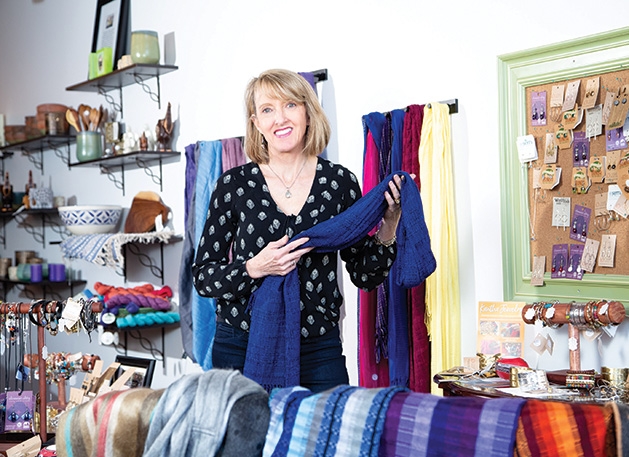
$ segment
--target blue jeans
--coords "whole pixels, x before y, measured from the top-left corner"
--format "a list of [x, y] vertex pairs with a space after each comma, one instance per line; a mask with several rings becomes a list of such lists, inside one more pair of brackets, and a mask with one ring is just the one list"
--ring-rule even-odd
[[[344, 384], [349, 384], [349, 379], [340, 339], [338, 327], [323, 336], [305, 339], [301, 338], [300, 353], [300, 385], [309, 389], [314, 393], [320, 392]], [[212, 363], [214, 368], [227, 368], [236, 369], [242, 372], [244, 367], [249, 333], [223, 322], [217, 322], [212, 355]]]

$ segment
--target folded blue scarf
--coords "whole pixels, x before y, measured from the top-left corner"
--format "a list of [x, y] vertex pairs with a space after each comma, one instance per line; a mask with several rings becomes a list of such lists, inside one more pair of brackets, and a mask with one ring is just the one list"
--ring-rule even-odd
[[[394, 174], [403, 175], [404, 180], [400, 190], [402, 211], [397, 230], [397, 257], [392, 267], [395, 271], [398, 285], [409, 289], [419, 285], [436, 269], [436, 262], [430, 246], [430, 238], [424, 218], [422, 202], [418, 188], [408, 173], [399, 171], [389, 175], [377, 186], [342, 213], [295, 236], [293, 240], [305, 237], [310, 239], [302, 247], [314, 247], [315, 252], [334, 252], [351, 246], [363, 238], [379, 223], [388, 207], [384, 194]], [[300, 287], [297, 268], [285, 276], [267, 276], [250, 298], [249, 307], [252, 313], [250, 332], [244, 370], [244, 375], [259, 383], [268, 391], [274, 388], [300, 385]]]

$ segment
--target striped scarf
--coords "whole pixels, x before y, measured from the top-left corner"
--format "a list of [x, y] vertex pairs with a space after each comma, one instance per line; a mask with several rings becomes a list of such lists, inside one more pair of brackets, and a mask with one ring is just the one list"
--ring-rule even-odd
[[330, 456], [347, 457], [377, 457], [382, 433], [384, 427], [385, 413], [391, 400], [396, 394], [406, 389], [397, 387], [370, 389], [343, 385], [318, 394], [313, 394], [305, 388], [298, 387], [275, 390], [271, 398], [271, 420], [263, 453], [263, 457], [303, 456], [326, 457]]
[[56, 434], [56, 443], [58, 454], [62, 456], [75, 457], [139, 457], [143, 455], [144, 445], [149, 427], [150, 416], [164, 390], [154, 390], [146, 388], [135, 388], [122, 391], [115, 391], [98, 396], [93, 400], [75, 407], [59, 416], [59, 422]]
[[517, 430], [516, 445], [517, 455], [523, 457], [575, 457], [579, 456], [596, 457], [602, 457], [615, 454], [615, 443], [608, 443], [607, 438], [614, 433], [610, 430], [613, 425], [612, 410], [599, 405], [535, 400], [528, 400], [522, 409]]
[[526, 400], [517, 398], [491, 399], [468, 397], [440, 397], [428, 394], [406, 392], [396, 395], [392, 400], [387, 411], [379, 456], [412, 457], [434, 456], [453, 457], [513, 457], [517, 424], [520, 411]]

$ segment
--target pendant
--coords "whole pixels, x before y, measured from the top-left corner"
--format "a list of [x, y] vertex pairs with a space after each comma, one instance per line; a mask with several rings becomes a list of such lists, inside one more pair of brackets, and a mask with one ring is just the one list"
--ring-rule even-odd
[[291, 198], [292, 196], [292, 192], [291, 194], [290, 189], [287, 188], [285, 194], [285, 198]]

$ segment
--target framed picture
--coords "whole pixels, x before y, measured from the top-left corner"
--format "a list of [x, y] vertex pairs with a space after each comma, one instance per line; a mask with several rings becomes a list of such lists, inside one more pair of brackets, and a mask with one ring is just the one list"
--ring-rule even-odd
[[115, 362], [120, 363], [119, 367], [112, 379], [112, 385], [126, 371], [132, 368], [135, 370], [125, 385], [132, 388], [137, 387], [150, 387], [154, 371], [155, 363], [155, 359], [147, 359], [123, 356], [117, 356]]
[[130, 0], [98, 0], [96, 11], [92, 47], [91, 52], [94, 53], [106, 47], [111, 47], [113, 62], [117, 62], [123, 55], [128, 54], [128, 46], [130, 33], [129, 24], [129, 6]]

